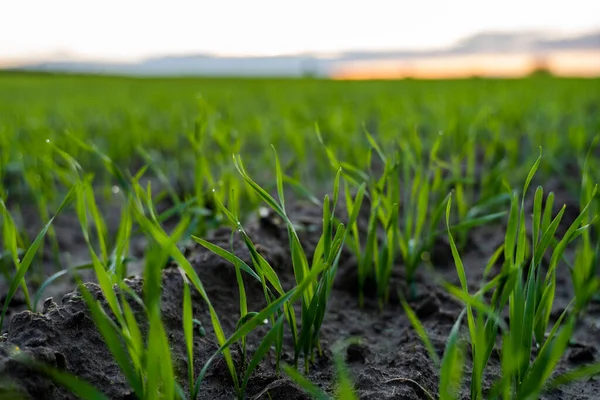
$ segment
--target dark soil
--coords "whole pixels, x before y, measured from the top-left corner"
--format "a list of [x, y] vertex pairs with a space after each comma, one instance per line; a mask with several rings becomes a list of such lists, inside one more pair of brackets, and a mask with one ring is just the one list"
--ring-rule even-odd
[[[344, 253], [321, 333], [324, 354], [313, 364], [308, 378], [329, 392], [335, 391], [335, 372], [330, 348], [340, 340], [357, 336], [361, 340], [345, 349], [346, 361], [361, 399], [424, 399], [427, 392], [437, 397], [438, 373], [425, 348], [405, 316], [397, 296], [393, 296], [382, 312], [373, 296], [367, 296], [365, 307], [359, 308], [356, 286], [355, 259]], [[93, 384], [111, 398], [127, 400], [135, 398], [95, 327], [85, 303], [76, 290], [52, 301], [45, 302], [43, 313], [20, 312], [13, 315], [0, 351], [0, 398], [17, 398], [15, 393], [30, 399], [69, 399], [76, 398], [65, 389], [13, 358], [15, 346], [36, 359], [72, 373]], [[239, 317], [238, 290], [233, 266], [199, 246], [189, 246], [189, 258], [202, 281], [228, 335], [233, 332]], [[436, 284], [437, 280], [427, 268], [420, 268], [416, 278], [417, 297], [409, 302], [425, 326], [438, 353], [442, 354], [448, 334], [463, 307]], [[187, 370], [182, 324], [182, 279], [175, 268], [167, 267], [163, 274], [162, 312], [173, 354], [175, 370], [182, 386], [186, 388]], [[246, 229], [265, 257], [277, 271], [285, 288], [292, 288], [293, 276], [285, 229], [276, 218], [269, 216], [248, 224]], [[579, 325], [570, 348], [558, 368], [559, 373], [597, 360], [600, 343], [600, 304], [594, 304]], [[251, 379], [247, 392], [248, 399], [305, 399], [310, 398], [285, 377], [275, 373], [274, 355], [270, 354], [261, 364]], [[503, 240], [503, 229], [486, 227], [475, 231], [462, 253], [470, 284], [474, 289], [479, 287], [482, 270], [495, 246]], [[199, 398], [204, 399], [231, 399], [235, 397], [226, 364], [220, 359], [212, 365], [203, 383]], [[207, 308], [199, 296], [194, 295], [194, 316], [206, 326], [206, 337], [195, 336], [195, 370], [199, 371], [218, 346], [212, 332]], [[301, 239], [305, 247], [314, 249], [320, 230], [320, 210], [299, 206], [289, 213], [304, 229]], [[546, 399], [594, 399], [600, 392], [600, 381], [593, 379], [544, 394]], [[458, 282], [448, 243], [441, 239], [432, 255], [436, 273], [453, 282]], [[566, 268], [562, 268], [554, 313], [560, 312], [573, 296]], [[258, 312], [264, 305], [262, 288], [248, 278], [246, 285], [250, 310]], [[230, 229], [218, 229], [208, 239], [224, 248], [230, 249]], [[492, 356], [484, 387], [489, 388], [499, 369], [499, 359]], [[406, 293], [402, 266], [398, 264], [392, 284]], [[233, 246], [237, 255], [250, 262], [249, 256], [240, 238], [235, 236]], [[135, 277], [127, 282], [139, 295], [142, 291], [142, 279]], [[249, 340], [249, 352], [254, 350], [263, 331], [258, 330]], [[97, 299], [103, 299], [97, 285], [90, 283], [86, 285]], [[284, 346], [286, 361], [292, 357], [289, 346]], [[239, 361], [239, 350], [233, 346], [233, 356]], [[469, 398], [466, 385], [462, 397]], [[140, 309], [134, 306], [134, 311], [141, 315]], [[577, 207], [572, 201], [567, 207]]]

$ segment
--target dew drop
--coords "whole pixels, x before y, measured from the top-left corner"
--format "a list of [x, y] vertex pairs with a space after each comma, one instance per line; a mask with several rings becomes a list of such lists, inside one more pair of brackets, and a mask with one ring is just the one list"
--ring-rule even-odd
[[46, 143], [50, 143], [50, 139], [46, 139], [45, 141]]
[[112, 186], [111, 191], [114, 195], [115, 194], [119, 193], [120, 190], [118, 186], [114, 185], [115, 186]]

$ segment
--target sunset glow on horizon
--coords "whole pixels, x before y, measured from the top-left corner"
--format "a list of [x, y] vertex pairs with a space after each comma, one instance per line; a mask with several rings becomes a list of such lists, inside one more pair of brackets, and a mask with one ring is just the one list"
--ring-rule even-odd
[[428, 79], [450, 79], [474, 77], [496, 77], [513, 78], [526, 76], [538, 69], [542, 68], [557, 76], [586, 77], [595, 77], [600, 76], [600, 51], [558, 52], [539, 57], [528, 54], [491, 54], [428, 58], [409, 60], [391, 60], [356, 62], [339, 66], [332, 74], [332, 79], [347, 80], [376, 79], [401, 79], [405, 78]]

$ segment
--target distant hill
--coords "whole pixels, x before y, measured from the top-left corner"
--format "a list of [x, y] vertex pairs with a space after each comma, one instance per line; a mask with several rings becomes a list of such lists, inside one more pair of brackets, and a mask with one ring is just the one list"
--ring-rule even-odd
[[342, 53], [333, 57], [323, 57], [315, 54], [263, 57], [220, 57], [204, 54], [152, 58], [136, 63], [105, 63], [70, 61], [54, 61], [23, 65], [10, 69], [25, 71], [82, 73], [145, 76], [175, 76], [179, 75], [218, 76], [328, 76], [337, 65], [355, 61], [412, 59], [471, 54], [527, 52], [537, 56], [554, 51], [577, 50], [600, 50], [600, 31], [574, 37], [558, 38], [550, 38], [547, 34], [536, 32], [507, 33], [503, 32], [485, 32], [466, 38], [451, 48], [427, 51], [357, 51]]

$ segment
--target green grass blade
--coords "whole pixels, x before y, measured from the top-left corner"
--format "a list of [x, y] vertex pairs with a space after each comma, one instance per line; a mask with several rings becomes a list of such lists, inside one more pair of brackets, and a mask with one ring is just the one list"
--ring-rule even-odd
[[543, 234], [541, 239], [534, 251], [534, 265], [539, 265], [547, 249], [553, 241], [554, 237], [566, 208], [566, 206], [563, 206], [557, 215], [547, 227]]
[[529, 186], [531, 182], [539, 167], [541, 161], [542, 155], [542, 149], [540, 146], [540, 153], [534, 164], [531, 168], [527, 176], [524, 186], [522, 197], [522, 198], [523, 203]]
[[495, 221], [500, 219], [506, 216], [507, 212], [499, 212], [484, 216], [465, 220], [451, 226], [451, 232], [457, 232], [468, 231], [472, 228], [488, 224]]
[[[184, 280], [183, 284], [184, 288], [183, 307], [183, 327], [187, 358], [188, 370], [188, 384], [190, 393], [193, 393], [194, 387], [194, 359], [193, 336], [193, 319], [192, 302], [190, 290], [188, 284]], [[191, 395], [191, 398], [195, 398], [195, 395]]]
[[54, 220], [73, 200], [75, 193], [75, 187], [70, 189], [54, 215], [46, 224], [38, 234], [36, 238], [26, 252], [15, 275], [12, 280], [7, 294], [4, 303], [1, 316], [0, 317], [0, 332], [2, 329], [7, 310], [9, 305], [19, 286], [22, 282], [30, 266], [34, 259], [36, 253], [42, 244], [45, 236]]
[[358, 400], [358, 396], [354, 389], [354, 385], [349, 375], [348, 369], [345, 365], [342, 356], [338, 353], [334, 353], [334, 360], [336, 364], [337, 370], [337, 387], [336, 400]]
[[131, 360], [122, 345], [118, 334], [115, 329], [110, 318], [101, 307], [99, 302], [95, 300], [86, 287], [80, 284], [80, 291], [91, 313], [95, 324], [102, 336], [109, 350], [125, 376], [130, 386], [139, 397], [143, 397], [144, 392], [142, 382], [131, 364]]
[[127, 301], [122, 301], [122, 307], [124, 316], [127, 326], [127, 333], [131, 339], [128, 342], [130, 358], [138, 375], [143, 373], [141, 362], [144, 349], [143, 348], [144, 341], [140, 330], [134, 315]]
[[518, 209], [518, 199], [517, 195], [514, 191], [511, 200], [511, 205], [508, 222], [505, 235], [505, 243], [504, 247], [505, 257], [505, 262], [508, 267], [512, 268], [515, 264], [515, 250], [517, 242], [519, 212]]
[[234, 157], [234, 163], [236, 168], [245, 180], [259, 197], [283, 219], [287, 222], [287, 216], [284, 209], [280, 205], [272, 196], [254, 181], [250, 177], [246, 172], [241, 160], [240, 156], [236, 156], [238, 157]]
[[234, 265], [236, 265], [242, 270], [247, 273], [260, 283], [261, 280], [254, 270], [238, 257], [228, 251], [201, 238], [192, 235], [192, 239], [204, 247], [220, 257], [228, 261]]
[[[175, 259], [179, 266], [181, 271], [187, 276], [203, 299], [207, 304], [211, 318], [212, 325], [218, 342], [221, 345], [227, 341], [217, 314], [197, 274], [188, 260], [174, 244], [170, 242], [168, 235], [159, 227], [155, 226], [152, 222], [138, 212], [136, 216], [139, 224], [142, 226], [143, 230], [153, 237], [156, 242]], [[238, 381], [235, 366], [230, 352], [226, 347], [223, 352], [226, 362], [236, 388], [238, 387]]]
[[549, 338], [550, 344], [542, 349], [527, 374], [521, 386], [521, 389], [518, 394], [518, 399], [527, 399], [538, 394], [542, 389], [567, 347], [574, 329], [575, 320], [571, 317], [554, 338]]
[[365, 130], [365, 133], [368, 141], [370, 145], [377, 153], [384, 164], [387, 164], [387, 158], [375, 140], [369, 132]]
[[75, 271], [81, 271], [86, 270], [93, 269], [93, 263], [89, 263], [56, 272], [49, 277], [42, 283], [38, 289], [34, 298], [33, 305], [34, 311], [36, 310], [36, 306], [40, 303], [41, 297], [47, 288], [60, 278], [66, 275], [72, 274]]
[[332, 398], [325, 392], [301, 374], [294, 368], [288, 365], [283, 365], [283, 369], [284, 373], [290, 377], [297, 385], [315, 400], [332, 400]]
[[541, 229], [542, 213], [543, 188], [540, 185], [536, 190], [534, 197], [533, 223], [533, 248], [535, 249], [539, 240], [540, 230]]
[[455, 297], [466, 305], [489, 317], [493, 321], [500, 326], [503, 331], [508, 331], [508, 327], [501, 316], [492, 308], [476, 297], [468, 294], [459, 288], [449, 283], [444, 283], [443, 286], [451, 295]]
[[436, 352], [434, 347], [430, 340], [424, 327], [410, 306], [403, 297], [401, 293], [398, 293], [401, 299], [401, 303], [410, 322], [428, 351], [430, 357], [434, 362], [436, 366], [440, 366], [440, 361], [439, 357]]
[[272, 144], [271, 148], [272, 147], [275, 157], [276, 165], [276, 176], [277, 190], [279, 198], [279, 201], [283, 210], [285, 210], [285, 204], [283, 184], [283, 175], [277, 152], [274, 146]]
[[[0, 210], [3, 217], [2, 221], [3, 225], [2, 229], [4, 241], [4, 248], [10, 255], [17, 271], [21, 266], [18, 244], [22, 242], [13, 219], [1, 198], [0, 199]], [[29, 310], [34, 310], [37, 303], [31, 303], [29, 291], [26, 282], [25, 277], [23, 277], [20, 282], [21, 288], [24, 294], [26, 304]]]
[[93, 386], [85, 381], [69, 373], [41, 364], [35, 363], [34, 367], [50, 377], [54, 381], [58, 383], [83, 400], [108, 400], [108, 397], [98, 390]]
[[595, 363], [583, 366], [576, 369], [559, 375], [552, 379], [549, 383], [547, 388], [556, 388], [567, 385], [576, 381], [586, 380], [592, 377], [600, 375], [600, 363]]
[[550, 192], [547, 197], [544, 206], [544, 211], [542, 219], [541, 232], [545, 232], [548, 228], [550, 224], [552, 217], [552, 211], [554, 203], [554, 200], [555, 196], [553, 192]]
[[440, 367], [439, 400], [454, 400], [459, 398], [463, 371], [465, 360], [465, 356], [464, 351], [459, 341], [460, 327], [465, 311], [462, 311], [457, 320], [453, 326], [449, 335]]
[[451, 250], [461, 285], [464, 292], [468, 294], [468, 288], [464, 266], [463, 264], [450, 229], [450, 214], [452, 202], [452, 198], [451, 195], [448, 199], [446, 210], [446, 223], [449, 241], [450, 241]]

